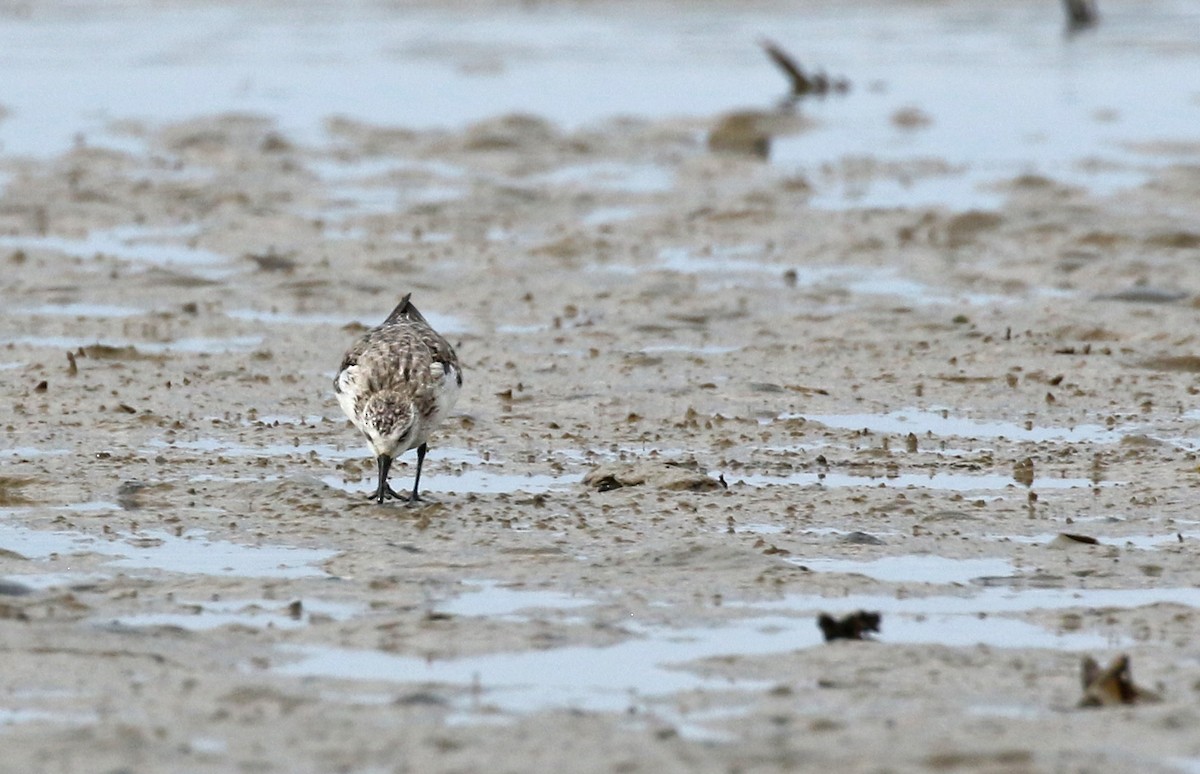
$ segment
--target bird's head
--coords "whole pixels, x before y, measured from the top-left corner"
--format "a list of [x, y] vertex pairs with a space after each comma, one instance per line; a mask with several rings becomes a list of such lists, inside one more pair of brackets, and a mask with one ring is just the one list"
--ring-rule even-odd
[[363, 428], [369, 444], [376, 456], [386, 455], [395, 458], [412, 447], [410, 443], [415, 427], [415, 413], [411, 401], [396, 393], [383, 392], [372, 396], [368, 401], [362, 413]]

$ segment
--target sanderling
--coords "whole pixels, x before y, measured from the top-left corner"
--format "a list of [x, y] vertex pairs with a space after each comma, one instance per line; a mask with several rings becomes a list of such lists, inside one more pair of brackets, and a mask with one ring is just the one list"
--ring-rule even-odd
[[344, 357], [334, 382], [334, 390], [339, 404], [351, 421], [365, 436], [377, 460], [379, 482], [373, 499], [382, 504], [387, 498], [406, 499], [392, 490], [386, 480], [394, 457], [414, 448], [417, 452], [417, 467], [410, 502], [419, 501], [419, 482], [429, 434], [444, 419], [455, 404], [462, 382], [462, 374], [455, 352], [449, 343], [433, 329], [410, 301], [411, 293], [404, 297], [384, 322], [367, 332], [353, 344]]

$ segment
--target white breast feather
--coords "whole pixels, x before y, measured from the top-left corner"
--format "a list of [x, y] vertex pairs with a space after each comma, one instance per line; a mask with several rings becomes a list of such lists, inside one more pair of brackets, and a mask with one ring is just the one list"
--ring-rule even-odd
[[357, 398], [362, 388], [357, 384], [359, 367], [356, 365], [351, 365], [338, 374], [338, 389], [335, 393], [338, 402], [343, 411], [356, 427], [362, 430], [362, 426], [355, 410]]
[[437, 378], [434, 384], [434, 401], [436, 407], [428, 423], [422, 426], [420, 442], [424, 442], [430, 432], [444, 421], [456, 404], [460, 390], [458, 369], [452, 365], [447, 370], [439, 363], [435, 363], [433, 367]]

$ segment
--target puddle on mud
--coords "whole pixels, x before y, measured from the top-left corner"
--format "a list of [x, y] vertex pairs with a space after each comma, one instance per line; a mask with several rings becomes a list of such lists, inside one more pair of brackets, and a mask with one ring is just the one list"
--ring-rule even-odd
[[0, 707], [0, 727], [8, 727], [32, 723], [51, 723], [73, 725], [91, 725], [97, 723], [99, 719], [97, 715], [93, 713], [50, 711], [34, 709], [25, 709]]
[[315, 647], [284, 648], [283, 653], [299, 659], [276, 669], [278, 673], [294, 676], [441, 684], [482, 687], [486, 703], [507, 712], [531, 712], [554, 707], [568, 707], [576, 710], [622, 712], [644, 701], [677, 692], [714, 687], [765, 687], [758, 683], [731, 683], [727, 679], [709, 680], [674, 667], [681, 662], [730, 653], [752, 654], [785, 651], [797, 646], [786, 626], [797, 622], [783, 618], [757, 620], [755, 627], [645, 631], [637, 638], [609, 647], [576, 646], [544, 650], [500, 653], [459, 659], [435, 660], [370, 651]]
[[164, 354], [174, 352], [194, 354], [216, 354], [248, 351], [260, 345], [264, 339], [259, 336], [243, 336], [219, 338], [187, 337], [165, 342], [151, 342], [116, 339], [81, 339], [65, 336], [27, 335], [0, 339], [0, 344], [68, 350], [72, 351], [81, 347], [98, 346], [119, 349], [131, 347], [144, 354]]
[[[962, 492], [992, 492], [1010, 489], [1054, 490], [1119, 486], [1120, 482], [1096, 482], [1091, 479], [1036, 477], [1029, 488], [1008, 474], [947, 473], [943, 472], [866, 475], [831, 472], [799, 472], [783, 475], [751, 474], [725, 474], [731, 485], [743, 485], [757, 488], [787, 486], [918, 488]], [[465, 493], [545, 492], [570, 489], [578, 484], [582, 474], [504, 473], [501, 459], [485, 460], [471, 449], [447, 447], [436, 449], [427, 460], [426, 483], [430, 492]], [[369, 458], [369, 450], [355, 443], [249, 443], [239, 440], [206, 437], [189, 440], [151, 440], [143, 451], [155, 453], [171, 450], [205, 453], [214, 452], [233, 458], [311, 456], [335, 462]], [[363, 478], [351, 479], [334, 473], [319, 478], [326, 485], [345, 492], [358, 493], [370, 485], [371, 473], [364, 472]], [[576, 450], [557, 450], [555, 455], [574, 464], [592, 465], [597, 459], [611, 459], [612, 453]], [[392, 475], [402, 478], [414, 470], [411, 460], [402, 460]], [[282, 416], [281, 424], [302, 423], [301, 418]], [[623, 449], [634, 455], [645, 454], [645, 449]], [[259, 417], [255, 422], [270, 424], [271, 417]], [[661, 454], [682, 453], [682, 450], [659, 450]], [[204, 476], [203, 480], [238, 480]], [[321, 422], [325, 417], [315, 415], [311, 420]]]
[[[874, 609], [884, 613], [881, 642], [1088, 651], [1127, 646], [1123, 638], [1108, 632], [1055, 631], [1009, 616], [1047, 609], [1133, 607], [1163, 603], [1200, 607], [1200, 589], [1183, 588], [1136, 590], [1019, 589], [985, 586], [960, 595], [911, 596], [851, 595], [840, 597], [797, 595], [771, 602], [733, 603], [755, 616], [718, 626], [677, 629], [629, 623], [625, 626], [634, 639], [607, 647], [577, 646], [546, 650], [500, 653], [444, 660], [326, 647], [284, 647], [284, 655], [298, 659], [275, 669], [281, 675], [445, 685], [482, 690], [482, 698], [456, 702], [460, 718], [469, 723], [481, 704], [490, 712], [524, 713], [563, 707], [584, 711], [626, 712], [633, 708], [650, 713], [669, 711], [668, 695], [691, 690], [762, 690], [768, 684], [695, 674], [688, 665], [712, 657], [769, 655], [818, 646], [823, 640], [814, 620], [817, 613]], [[457, 614], [509, 616], [532, 607], [562, 607], [587, 601], [552, 592], [508, 590], [491, 581], [475, 581], [484, 597], [473, 601], [464, 593], [443, 610]], [[955, 583], [983, 575], [1010, 575], [1013, 565], [998, 559], [928, 561], [931, 557], [913, 557], [920, 565], [869, 563], [879, 576]], [[786, 610], [787, 615], [759, 614]]]
[[[332, 240], [363, 241], [384, 240], [403, 245], [426, 245], [447, 243], [454, 239], [454, 235], [448, 232], [436, 231], [392, 231], [384, 234], [356, 225], [348, 218], [328, 218], [323, 215], [319, 218], [323, 223], [322, 235], [327, 239]], [[314, 211], [310, 216], [317, 218], [318, 214]]]
[[330, 158], [310, 160], [305, 164], [325, 182], [355, 182], [378, 178], [380, 182], [391, 182], [394, 177], [417, 174], [448, 180], [461, 180], [467, 176], [467, 170], [462, 166], [434, 159], [388, 157]]
[[862, 609], [879, 611], [885, 614], [884, 624], [889, 623], [888, 614], [920, 617], [941, 615], [966, 616], [1018, 614], [1079, 608], [1098, 609], [1112, 608], [1131, 609], [1162, 604], [1172, 604], [1200, 609], [1200, 588], [1173, 587], [1134, 589], [1022, 588], [1001, 586], [970, 586], [962, 594], [922, 596], [851, 594], [843, 596], [789, 595], [779, 600], [747, 603], [727, 602], [757, 611], [774, 610], [796, 614], [839, 613]]
[[582, 225], [591, 227], [602, 226], [629, 220], [637, 216], [642, 211], [637, 208], [624, 206], [597, 207], [579, 220]]
[[86, 237], [75, 239], [58, 236], [0, 236], [0, 247], [27, 250], [46, 250], [77, 258], [86, 259], [104, 256], [151, 266], [166, 267], [184, 267], [210, 279], [224, 279], [236, 272], [229, 257], [207, 250], [189, 247], [164, 240], [172, 238], [187, 238], [195, 232], [188, 229], [149, 229], [138, 226], [127, 225], [105, 230], [92, 231]]
[[[838, 210], [850, 208], [873, 209], [916, 208], [943, 206], [952, 202], [957, 209], [997, 210], [1003, 205], [1005, 196], [999, 192], [988, 190], [980, 184], [987, 180], [961, 171], [948, 171], [944, 174], [920, 176], [905, 180], [898, 180], [885, 174], [871, 176], [862, 180], [837, 179], [824, 181], [817, 185], [808, 203], [813, 209]], [[801, 160], [787, 157], [792, 144], [782, 138], [777, 160], [795, 167]]]
[[[299, 659], [276, 669], [286, 675], [480, 687], [484, 706], [516, 714], [563, 707], [586, 711], [626, 712], [633, 707], [656, 713], [660, 699], [689, 690], [762, 689], [766, 684], [694, 674], [687, 665], [711, 657], [785, 653], [821, 644], [821, 636], [813, 620], [817, 613], [873, 609], [886, 614], [879, 639], [884, 642], [970, 647], [981, 644], [1001, 648], [1045, 648], [1080, 652], [1127, 646], [1121, 636], [1103, 632], [1055, 631], [1008, 616], [1043, 610], [1116, 607], [1127, 608], [1166, 603], [1200, 608], [1200, 589], [1184, 588], [1102, 590], [1058, 589], [1019, 589], [973, 586], [968, 594], [926, 596], [847, 595], [839, 598], [797, 594], [774, 602], [731, 603], [755, 612], [787, 611], [788, 615], [756, 616], [720, 626], [677, 629], [630, 624], [626, 627], [636, 639], [606, 647], [582, 646], [441, 660], [324, 647], [286, 647], [284, 653]], [[890, 579], [954, 583], [980, 576], [1011, 575], [1013, 565], [1002, 559], [941, 560], [937, 557], [901, 557], [895, 562], [848, 562], [823, 568], [829, 571], [854, 571]], [[476, 607], [465, 594], [456, 614], [506, 616], [527, 608], [583, 601], [550, 592], [548, 599], [518, 591], [512, 596], [484, 597]], [[503, 588], [492, 582], [477, 582], [488, 596]], [[469, 719], [476, 700], [458, 707]]]
[[693, 355], [717, 355], [740, 351], [743, 347], [737, 346], [713, 345], [696, 345], [663, 343], [648, 345], [638, 351], [645, 354], [672, 353], [679, 353]]
[[1200, 757], [1177, 757], [1164, 759], [1166, 763], [1171, 766], [1180, 774], [1200, 774]]
[[363, 458], [367, 457], [368, 453], [356, 447], [347, 448], [332, 444], [316, 444], [266, 443], [259, 445], [253, 445], [213, 438], [205, 438], [191, 441], [176, 440], [169, 442], [157, 439], [149, 441], [143, 452], [154, 453], [161, 453], [166, 450], [175, 450], [196, 452], [204, 454], [215, 452], [228, 457], [286, 457], [290, 455], [299, 455], [304, 456], [315, 455], [319, 458], [334, 461]]
[[592, 606], [596, 601], [560, 592], [547, 590], [516, 588], [505, 586], [495, 581], [469, 581], [462, 582], [465, 587], [475, 589], [438, 604], [434, 608], [437, 612], [459, 616], [484, 616], [513, 621], [524, 621], [533, 616], [517, 614], [524, 611], [545, 610], [570, 610]]
[[70, 505], [55, 506], [55, 510], [69, 511], [75, 513], [97, 513], [116, 512], [122, 510], [122, 506], [114, 502], [99, 500], [95, 500], [68, 504]]
[[[330, 461], [341, 461], [353, 459], [369, 460], [371, 455], [365, 442], [327, 443], [266, 442], [258, 444], [246, 443], [240, 440], [211, 437], [203, 437], [190, 440], [175, 439], [170, 441], [159, 439], [151, 439], [141, 451], [145, 453], [159, 454], [166, 450], [186, 451], [204, 454], [215, 452], [228, 457], [285, 457], [294, 455], [311, 456]], [[426, 460], [425, 475], [451, 476], [461, 475], [458, 470], [449, 469], [455, 466], [475, 466], [494, 467], [501, 463], [486, 461], [474, 450], [456, 447], [437, 447]], [[313, 425], [325, 421], [324, 416], [312, 415], [306, 421], [296, 417], [266, 415], [252, 421], [248, 420], [243, 423], [249, 426], [271, 425], [276, 420], [282, 425]], [[393, 469], [400, 475], [410, 466], [402, 458]], [[270, 437], [268, 432], [254, 434]]]
[[786, 557], [785, 562], [802, 566], [814, 572], [855, 574], [886, 582], [948, 584], [967, 584], [978, 578], [995, 578], [1012, 576], [1015, 570], [1013, 564], [1005, 559], [991, 558], [959, 559], [929, 555], [914, 555], [892, 556], [871, 560], [848, 560], [825, 558], [806, 559], [798, 557]]
[[[37, 530], [13, 524], [0, 523], [0, 547], [32, 560], [60, 559], [81, 554], [97, 554], [114, 557], [104, 566], [131, 570], [154, 569], [177, 573], [222, 576], [292, 578], [326, 576], [326, 572], [315, 565], [337, 555], [336, 551], [271, 545], [253, 546], [206, 538], [202, 530], [191, 530], [180, 536], [157, 530], [148, 530], [134, 534], [120, 534], [117, 540], [104, 539], [78, 532]], [[118, 506], [110, 504], [115, 511]]]
[[84, 573], [70, 572], [52, 573], [41, 572], [26, 574], [12, 574], [0, 576], [0, 580], [17, 584], [34, 591], [43, 591], [53, 589], [71, 589], [87, 587], [107, 580], [110, 576], [97, 573]]
[[[1184, 541], [1192, 542], [1200, 538], [1200, 532], [1183, 532], [1175, 530], [1158, 534], [1138, 534], [1118, 536], [1108, 536], [1096, 534], [1089, 535], [1097, 540], [1100, 546], [1146, 550], [1156, 550], [1174, 545], [1178, 545]], [[1024, 544], [1047, 546], [1056, 541], [1061, 533], [1042, 533], [1033, 535], [985, 535], [984, 540], [1005, 541]], [[1089, 544], [1075, 543], [1078, 547], [1083, 548]]]
[[[308, 325], [324, 327], [329, 326], [340, 327], [355, 323], [373, 326], [381, 322], [392, 309], [381, 309], [372, 313], [373, 317], [369, 320], [360, 315], [344, 313], [296, 313], [247, 309], [238, 309], [225, 312], [227, 318], [285, 325]], [[421, 313], [435, 329], [450, 334], [460, 334], [469, 331], [469, 326], [459, 318], [434, 312]]]
[[0, 457], [27, 458], [53, 456], [62, 456], [72, 453], [68, 449], [42, 449], [34, 447], [21, 446], [0, 449]]
[[32, 306], [16, 307], [9, 310], [8, 314], [13, 315], [17, 314], [32, 316], [66, 316], [82, 318], [108, 319], [130, 317], [148, 313], [151, 310], [134, 307], [82, 302], [72, 302], [59, 304], [49, 303]]
[[[935, 287], [903, 276], [897, 269], [865, 266], [804, 266], [772, 258], [765, 247], [754, 245], [717, 245], [698, 254], [690, 248], [668, 247], [660, 250], [657, 262], [648, 268], [702, 276], [717, 287], [741, 287], [751, 280], [775, 284], [786, 280], [789, 284], [811, 291], [820, 291], [832, 302], [841, 301], [840, 296], [892, 296], [914, 305], [999, 305], [1015, 303], [1029, 297], [1066, 297], [1071, 293], [1051, 288], [1032, 288], [1025, 294], [1005, 295], [970, 292]], [[641, 269], [625, 264], [591, 264], [589, 271], [623, 274], [635, 274]]]
[[1117, 486], [1118, 482], [1095, 482], [1091, 479], [1036, 477], [1029, 488], [1016, 481], [1011, 474], [909, 473], [905, 474], [872, 476], [847, 474], [834, 472], [800, 472], [779, 476], [756, 474], [727, 476], [731, 486], [739, 483], [754, 487], [787, 486], [861, 487], [916, 488], [963, 492], [1004, 490], [1010, 488], [1038, 490], [1068, 489]]
[[177, 573], [225, 576], [292, 578], [326, 576], [326, 572], [315, 565], [336, 555], [337, 551], [322, 549], [309, 549], [270, 545], [254, 546], [237, 544], [226, 541], [204, 539], [201, 531], [195, 530], [178, 537], [166, 533], [149, 531], [135, 538], [141, 540], [148, 538], [162, 543], [146, 547], [98, 543], [90, 547], [90, 551], [122, 557], [109, 562], [109, 566], [132, 569], [157, 569]]
[[[860, 535], [867, 534], [860, 531], [849, 531], [842, 529], [827, 527], [807, 527], [800, 530], [800, 534], [819, 536], [830, 536], [839, 538], [843, 538], [852, 535]], [[878, 538], [885, 535], [894, 537], [897, 533], [892, 531], [885, 531], [873, 530], [870, 535]], [[778, 527], [778, 531], [783, 531], [783, 527]], [[773, 525], [763, 525], [766, 526], [775, 526]]]
[[235, 599], [214, 601], [177, 601], [177, 605], [191, 610], [187, 612], [149, 613], [90, 619], [94, 625], [132, 628], [153, 627], [173, 627], [197, 632], [232, 625], [256, 628], [296, 629], [311, 625], [313, 616], [334, 621], [344, 621], [362, 613], [364, 609], [361, 605], [329, 602], [311, 599], [302, 599], [295, 613], [290, 607], [291, 603], [286, 601], [257, 599]]
[[341, 421], [346, 418], [340, 414], [335, 417], [322, 414], [311, 414], [303, 416], [280, 414], [265, 414], [259, 413], [252, 419], [243, 419], [241, 423], [246, 426], [270, 426], [281, 425], [316, 426], [328, 421]]
[[509, 335], [524, 335], [543, 332], [551, 330], [551, 325], [547, 324], [527, 324], [523, 325], [517, 324], [501, 324], [496, 326], [496, 332]]
[[[817, 486], [834, 488], [883, 487], [898, 489], [913, 488], [960, 492], [984, 492], [1061, 490], [1121, 486], [1123, 482], [1098, 482], [1083, 478], [1036, 477], [1029, 488], [1006, 473], [986, 474], [937, 472], [871, 476], [832, 472], [798, 472], [785, 475], [748, 474], [725, 474], [729, 484], [756, 487]], [[431, 492], [461, 493], [544, 492], [569, 489], [579, 484], [582, 474], [521, 474], [500, 472], [504, 464], [497, 460], [485, 462], [474, 452], [464, 449], [439, 449], [437, 455], [426, 461], [435, 467], [427, 468], [428, 486]], [[316, 444], [293, 447], [286, 444], [256, 447], [214, 441], [176, 442], [177, 447], [225, 452], [231, 456], [259, 456], [315, 453], [333, 460], [365, 458], [368, 453], [355, 448]], [[576, 465], [593, 465], [596, 460], [613, 458], [613, 453], [576, 450], [557, 450], [554, 455]], [[348, 480], [336, 474], [320, 478], [327, 486], [356, 494], [369, 484], [369, 474], [358, 480]], [[395, 469], [401, 477], [412, 470], [410, 464]], [[646, 449], [624, 449], [635, 456], [645, 454]], [[445, 471], [441, 466], [446, 464], [464, 466], [457, 470]], [[659, 450], [661, 454], [683, 453], [679, 450]]]
[[422, 205], [441, 204], [462, 200], [467, 194], [467, 190], [458, 186], [437, 184], [416, 186], [396, 184], [381, 184], [376, 186], [340, 184], [329, 187], [324, 206], [316, 210], [300, 210], [298, 214], [327, 221], [335, 225], [342, 219], [358, 216], [388, 214], [405, 211]]
[[[848, 169], [845, 175], [829, 174], [834, 168], [823, 169], [820, 174], [813, 174], [814, 195], [809, 199], [809, 207], [825, 210], [950, 207], [957, 211], [1001, 209], [1009, 195], [997, 182], [1005, 180], [1003, 169], [1008, 168], [1010, 179], [1022, 173], [1015, 158], [1009, 163], [992, 166], [979, 163], [980, 159], [963, 159], [964, 166], [938, 174], [911, 174], [903, 170], [888, 169], [886, 165], [858, 176]], [[1048, 160], [1046, 177], [1058, 184], [1080, 187], [1099, 197], [1107, 196], [1126, 188], [1133, 188], [1147, 183], [1156, 168], [1164, 166], [1163, 160], [1137, 158], [1130, 152], [1121, 152], [1122, 161], [1105, 167], [1098, 165], [1062, 163], [1070, 154]], [[803, 138], [781, 138], [772, 156], [776, 164], [787, 169], [803, 168], [816, 171], [800, 154], [811, 150], [798, 148]], [[855, 161], [873, 161], [879, 158], [865, 154], [857, 159], [841, 158], [852, 166]], [[945, 157], [930, 155], [941, 166]], [[902, 157], [894, 158], [903, 165]]]
[[[665, 247], [660, 250], [654, 268], [688, 274], [766, 274], [780, 279], [785, 271], [793, 268], [796, 272], [796, 282], [798, 286], [808, 287], [842, 278], [860, 277], [864, 269], [856, 271], [844, 267], [822, 266], [791, 266], [787, 263], [766, 260], [766, 248], [758, 245], [715, 245], [699, 254], [688, 247]], [[638, 272], [637, 268], [614, 264], [611, 269]], [[597, 268], [608, 269], [607, 265]]]
[[[534, 494], [569, 488], [578, 484], [579, 477], [558, 476], [541, 474], [511, 474], [471, 469], [447, 473], [425, 469], [422, 475], [422, 494], [428, 493], [435, 498], [439, 493], [452, 494], [485, 494], [523, 492]], [[319, 478], [323, 483], [335, 489], [356, 494], [366, 493], [369, 486], [373, 490], [373, 476], [368, 476], [358, 481], [348, 481], [337, 475], [329, 475]], [[391, 482], [398, 491], [402, 490], [405, 479], [401, 478], [399, 487], [396, 476], [405, 474], [394, 467]]]
[[[697, 690], [763, 690], [769, 683], [702, 676], [687, 670], [687, 664], [711, 657], [768, 655], [817, 646], [824, 641], [812, 617], [769, 616], [745, 619], [723, 626], [676, 629], [627, 624], [634, 639], [607, 647], [575, 646], [546, 650], [501, 653], [455, 659], [435, 660], [370, 651], [317, 647], [285, 647], [281, 652], [298, 660], [275, 668], [277, 673], [294, 676], [481, 687], [485, 705], [516, 714], [563, 707], [584, 711], [624, 712], [635, 706], [654, 712], [654, 702], [675, 693]], [[1088, 651], [1111, 645], [1109, 637], [1088, 633], [1056, 633], [1015, 619], [968, 616], [911, 616], [885, 620], [881, 640], [889, 642], [985, 645], [1014, 648], [1038, 647]]]
[[1011, 422], [975, 420], [952, 416], [946, 411], [913, 408], [878, 414], [846, 414], [832, 415], [810, 414], [782, 414], [776, 420], [803, 419], [833, 428], [851, 430], [865, 430], [876, 433], [906, 435], [911, 432], [921, 438], [927, 434], [937, 437], [957, 437], [973, 439], [1003, 439], [1027, 442], [1089, 442], [1109, 444], [1119, 442], [1124, 434], [1096, 424], [1082, 424], [1069, 427], [1039, 427], [1031, 424], [1023, 425]]
[[297, 214], [318, 219], [326, 223], [326, 228], [356, 216], [393, 213], [420, 205], [447, 203], [462, 200], [470, 191], [464, 183], [466, 170], [449, 162], [389, 158], [325, 159], [310, 162], [309, 166], [327, 185], [324, 206], [316, 210], [300, 210]]
[[361, 322], [356, 316], [342, 313], [294, 313], [248, 309], [225, 310], [224, 315], [231, 319], [277, 324], [294, 325], [331, 326], [339, 327], [354, 323]]
[[527, 178], [527, 182], [541, 185], [598, 191], [637, 194], [666, 193], [673, 189], [675, 176], [671, 170], [660, 165], [607, 162], [598, 162], [560, 167], [551, 171]]
[[[747, 523], [745, 524], [735, 524], [732, 531], [736, 534], [780, 534], [784, 532], [786, 528], [780, 525], [760, 523]], [[727, 532], [729, 527], [722, 527], [714, 530], [720, 532]]]

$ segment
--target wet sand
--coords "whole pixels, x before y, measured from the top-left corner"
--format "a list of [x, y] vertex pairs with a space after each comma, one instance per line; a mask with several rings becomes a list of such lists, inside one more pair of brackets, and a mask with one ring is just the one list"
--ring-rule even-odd
[[[5, 765], [21, 771], [1180, 771], [1198, 767], [1196, 629], [1200, 595], [1196, 385], [1197, 148], [1183, 139], [1130, 151], [1132, 186], [1004, 167], [965, 204], [869, 203], [870, 195], [905, 196], [925, 173], [957, 185], [956, 159], [861, 158], [814, 170], [780, 162], [815, 126], [771, 113], [772, 160], [708, 149], [720, 113], [601, 120], [577, 127], [529, 115], [500, 114], [447, 129], [329, 117], [321, 142], [297, 137], [273, 117], [216, 112], [180, 121], [119, 123], [122, 147], [84, 142], [43, 156], [4, 156], [0, 211], [0, 363], [7, 409], [0, 458], [0, 638], [6, 659], [0, 713]], [[334, 402], [331, 381], [344, 348], [407, 293], [456, 347], [466, 375], [457, 413], [430, 444], [422, 508], [370, 503], [375, 463]], [[1079, 709], [1081, 658], [1131, 655], [1134, 679], [1164, 700], [1131, 708]], [[822, 643], [816, 617], [864, 609], [883, 613], [878, 641]], [[414, 471], [408, 457], [392, 468], [398, 490]]]

